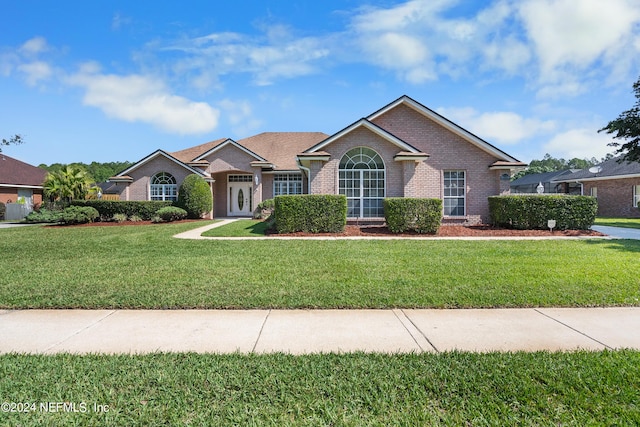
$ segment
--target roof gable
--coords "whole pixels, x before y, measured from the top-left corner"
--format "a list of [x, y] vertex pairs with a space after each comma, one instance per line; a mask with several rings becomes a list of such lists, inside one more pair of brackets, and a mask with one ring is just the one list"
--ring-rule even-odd
[[192, 161], [200, 156], [204, 153], [209, 151], [228, 140], [228, 138], [223, 138], [205, 143], [192, 147], [178, 151], [169, 153], [174, 157], [184, 163], [188, 163]]
[[513, 157], [472, 133], [427, 107], [404, 94], [403, 96], [368, 116], [367, 119], [371, 121], [396, 108], [401, 105], [407, 106], [422, 115], [430, 119], [439, 125], [462, 138], [466, 141], [501, 160], [508, 162], [513, 162], [522, 164], [519, 160]]
[[22, 186], [37, 187], [42, 187], [45, 178], [48, 172], [45, 170], [31, 165], [0, 153], [0, 185]]
[[159, 149], [137, 162], [133, 165], [121, 172], [116, 175], [112, 178], [122, 177], [126, 177], [130, 172], [135, 170], [144, 165], [158, 158], [159, 157], [163, 157], [173, 162], [186, 169], [192, 173], [202, 176], [208, 176], [203, 171], [193, 168], [181, 161], [176, 158], [170, 154], [164, 151]]
[[357, 129], [364, 128], [374, 133], [391, 143], [397, 146], [403, 151], [410, 153], [420, 153], [420, 150], [419, 150], [365, 118], [363, 118], [354, 123], [312, 147], [304, 151], [303, 153], [314, 153], [320, 151], [325, 147], [354, 131]]
[[235, 141], [229, 138], [228, 138], [223, 142], [195, 157], [192, 161], [197, 161], [202, 160], [206, 157], [229, 145], [235, 147], [240, 150], [253, 157], [258, 161], [267, 162], [267, 160], [245, 147], [239, 144]]

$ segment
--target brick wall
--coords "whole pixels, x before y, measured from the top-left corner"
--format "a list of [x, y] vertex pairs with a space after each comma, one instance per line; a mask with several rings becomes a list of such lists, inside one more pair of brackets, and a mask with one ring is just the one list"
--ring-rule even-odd
[[504, 171], [488, 169], [498, 159], [477, 147], [409, 107], [401, 105], [374, 119], [375, 123], [420, 150], [430, 155], [429, 159], [416, 165], [416, 177], [411, 182], [417, 188], [413, 191], [421, 197], [430, 197], [443, 198], [443, 170], [464, 170], [466, 175], [466, 198], [467, 222], [489, 221], [488, 197], [499, 194], [506, 189], [501, 187], [500, 176]]
[[583, 185], [583, 195], [591, 195], [592, 188], [597, 187], [598, 213], [599, 216], [611, 217], [640, 218], [640, 209], [634, 208], [632, 204], [633, 202], [633, 186], [640, 185], [640, 178], [627, 178], [629, 179], [606, 180], [585, 182]]

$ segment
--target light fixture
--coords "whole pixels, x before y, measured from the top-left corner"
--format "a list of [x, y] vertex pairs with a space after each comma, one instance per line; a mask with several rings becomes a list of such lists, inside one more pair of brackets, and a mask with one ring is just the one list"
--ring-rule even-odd
[[536, 188], [536, 192], [539, 194], [545, 193], [544, 192], [544, 187], [542, 183], [540, 182]]

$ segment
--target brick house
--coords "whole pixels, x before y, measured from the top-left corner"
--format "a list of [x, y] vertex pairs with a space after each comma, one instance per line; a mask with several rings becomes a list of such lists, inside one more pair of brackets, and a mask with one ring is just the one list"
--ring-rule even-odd
[[593, 168], [582, 170], [556, 178], [553, 183], [575, 183], [581, 186], [581, 194], [597, 197], [598, 202], [598, 216], [610, 217], [639, 218], [640, 214], [638, 207], [640, 200], [640, 163], [634, 162], [619, 162], [620, 156], [604, 162]]
[[17, 203], [20, 198], [29, 209], [34, 206], [42, 203], [43, 184], [47, 171], [15, 159], [0, 152], [0, 202], [5, 203]]
[[475, 223], [488, 221], [488, 197], [509, 192], [510, 177], [525, 164], [407, 96], [403, 96], [368, 116], [361, 119], [332, 135], [316, 132], [266, 132], [242, 140], [220, 139], [173, 153], [157, 150], [111, 179], [122, 200], [176, 200], [179, 184], [188, 174], [197, 173], [209, 182], [214, 198], [214, 216], [249, 216], [259, 202], [282, 194], [346, 194], [348, 202], [348, 217], [352, 219], [383, 219], [382, 201], [384, 197], [408, 197], [439, 198], [443, 200], [445, 222], [462, 223]]

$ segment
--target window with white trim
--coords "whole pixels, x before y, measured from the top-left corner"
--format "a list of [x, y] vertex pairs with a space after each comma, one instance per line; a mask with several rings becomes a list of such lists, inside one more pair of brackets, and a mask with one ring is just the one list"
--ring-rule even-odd
[[280, 195], [294, 195], [303, 193], [303, 183], [301, 174], [274, 174], [273, 181], [273, 193], [274, 197]]
[[466, 208], [466, 174], [464, 170], [450, 170], [448, 171], [444, 171], [444, 200], [443, 198], [444, 212], [444, 216], [464, 216]]
[[597, 191], [597, 187], [591, 187], [590, 192], [590, 196], [597, 198], [598, 196]]
[[385, 196], [385, 168], [383, 160], [378, 153], [368, 147], [357, 147], [346, 153], [342, 158], [339, 165], [339, 194], [346, 194], [348, 204], [347, 217], [353, 218], [376, 217], [384, 217], [383, 200]]
[[168, 173], [164, 172], [160, 172], [151, 178], [150, 189], [150, 194], [151, 200], [170, 201], [177, 201], [177, 185], [175, 177]]
[[633, 207], [640, 207], [639, 205], [640, 201], [640, 185], [634, 185], [633, 188]]

